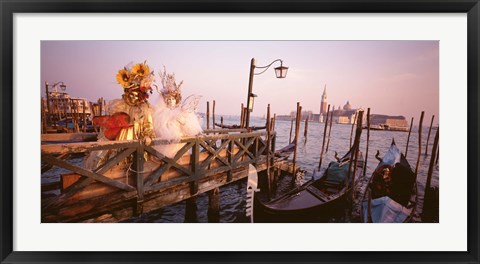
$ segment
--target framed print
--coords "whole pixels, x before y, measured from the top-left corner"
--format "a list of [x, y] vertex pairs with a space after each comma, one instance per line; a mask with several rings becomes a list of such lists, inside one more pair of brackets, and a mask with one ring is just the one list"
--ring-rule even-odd
[[478, 263], [478, 92], [479, 58], [478, 51], [479, 1], [419, 1], [399, 2], [339, 1], [284, 2], [220, 1], [77, 2], [2, 1], [1, 76], [2, 83], [1, 162], [1, 263], [41, 262], [164, 263], [176, 262], [297, 263], [420, 262]]

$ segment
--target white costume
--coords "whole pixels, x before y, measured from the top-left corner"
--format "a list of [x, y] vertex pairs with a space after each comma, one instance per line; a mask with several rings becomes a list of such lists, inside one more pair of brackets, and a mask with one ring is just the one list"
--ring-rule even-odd
[[182, 137], [195, 136], [202, 133], [202, 130], [199, 119], [195, 112], [200, 98], [199, 96], [190, 96], [187, 98], [180, 104], [181, 98], [180, 88], [183, 82], [183, 80], [178, 86], [175, 82], [175, 74], [168, 74], [164, 71], [160, 76], [162, 80], [163, 89], [161, 92], [160, 99], [154, 107], [153, 120], [153, 125], [155, 136], [158, 138], [171, 141], [174, 144], [157, 144], [153, 146], [157, 151], [170, 158], [173, 158], [178, 151], [185, 145], [183, 144], [177, 143]]

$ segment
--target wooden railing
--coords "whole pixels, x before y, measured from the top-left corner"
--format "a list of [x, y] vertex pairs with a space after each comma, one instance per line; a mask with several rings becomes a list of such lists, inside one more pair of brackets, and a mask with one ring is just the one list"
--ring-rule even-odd
[[[42, 145], [42, 166], [47, 167], [51, 166], [63, 168], [72, 172], [76, 177], [72, 184], [63, 186], [61, 194], [53, 197], [42, 199], [42, 209], [59, 207], [88, 186], [94, 182], [110, 187], [110, 194], [114, 193], [123, 200], [136, 198], [138, 202], [142, 202], [145, 196], [176, 185], [186, 183], [190, 184], [190, 191], [192, 195], [198, 192], [198, 181], [205, 177], [223, 173], [227, 173], [227, 182], [231, 181], [234, 170], [249, 164], [255, 164], [265, 161], [265, 156], [269, 150], [269, 156], [273, 158], [273, 148], [275, 144], [270, 144], [271, 149], [267, 150], [267, 140], [268, 136], [266, 131], [260, 132], [243, 133], [242, 129], [233, 134], [231, 130], [212, 130], [201, 136], [184, 138], [177, 142], [156, 139], [148, 146], [137, 140], [127, 141], [90, 142]], [[60, 158], [66, 154], [79, 153], [86, 153], [103, 150], [111, 151], [115, 154], [96, 168], [90, 170]], [[173, 158], [166, 157], [157, 151], [154, 145], [180, 143], [184, 145]], [[129, 162], [128, 170], [125, 178], [106, 173], [120, 163]], [[271, 141], [275, 142], [275, 133], [271, 132]], [[147, 159], [144, 158], [147, 152]]]

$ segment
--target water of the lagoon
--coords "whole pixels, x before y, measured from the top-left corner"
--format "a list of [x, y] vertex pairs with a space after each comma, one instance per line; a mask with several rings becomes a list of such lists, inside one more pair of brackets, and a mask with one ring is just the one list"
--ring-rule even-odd
[[[220, 223], [246, 223], [251, 221], [245, 216], [246, 198], [246, 179], [229, 184], [220, 188]], [[302, 169], [306, 170], [305, 180], [311, 179], [314, 168], [318, 167], [323, 138], [325, 123], [310, 122], [308, 126], [308, 134], [306, 144], [304, 144], [304, 122], [300, 128], [299, 146], [297, 156], [297, 162]], [[405, 154], [408, 132], [380, 131], [370, 131], [369, 151], [368, 155], [366, 176], [369, 177], [376, 166], [378, 162], [374, 157], [377, 150], [380, 150], [380, 158], [386, 152], [393, 138], [401, 151]], [[423, 204], [423, 196], [436, 128], [432, 128], [430, 136], [427, 156], [425, 153], [425, 148], [429, 130], [428, 124], [424, 123], [422, 131], [422, 142], [420, 163], [417, 181], [419, 197], [414, 221], [420, 222], [420, 215]], [[349, 148], [352, 125], [333, 124], [330, 139], [328, 150], [323, 156], [322, 169], [325, 169], [329, 162], [334, 160], [334, 151], [338, 152], [339, 156], [343, 156]], [[144, 222], [181, 223], [185, 221], [186, 201], [124, 221], [128, 222]], [[417, 162], [418, 154], [418, 120], [413, 126], [407, 155], [407, 159], [414, 171]], [[277, 134], [276, 149], [286, 146], [290, 136], [290, 121], [283, 121], [277, 120], [275, 129]], [[203, 223], [208, 222], [207, 212], [208, 208], [208, 194], [200, 194], [197, 198], [197, 217], [196, 222]], [[439, 178], [439, 165], [435, 165], [433, 171], [432, 186], [438, 186]], [[367, 130], [363, 129], [360, 148], [365, 158]], [[265, 119], [252, 117], [250, 125], [261, 126], [265, 124]], [[238, 124], [238, 117], [225, 117], [224, 124]]]

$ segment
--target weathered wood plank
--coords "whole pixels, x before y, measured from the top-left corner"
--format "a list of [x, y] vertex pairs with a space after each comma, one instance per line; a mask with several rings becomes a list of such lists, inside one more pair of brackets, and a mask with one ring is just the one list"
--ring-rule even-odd
[[135, 140], [131, 141], [109, 141], [101, 142], [103, 141], [91, 142], [72, 143], [58, 144], [52, 144], [42, 145], [41, 148], [42, 154], [52, 154], [77, 153], [81, 153], [89, 151], [102, 150], [111, 149], [115, 149], [136, 148], [139, 143]]
[[68, 141], [96, 141], [97, 139], [97, 133], [55, 133], [51, 134], [42, 134], [41, 137], [41, 141], [43, 142], [47, 142]]

